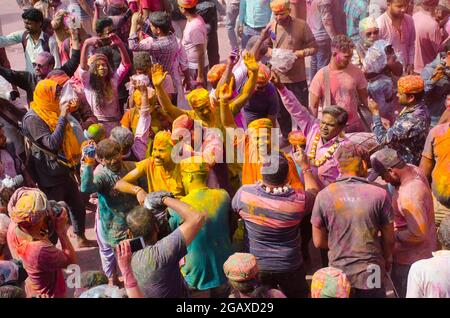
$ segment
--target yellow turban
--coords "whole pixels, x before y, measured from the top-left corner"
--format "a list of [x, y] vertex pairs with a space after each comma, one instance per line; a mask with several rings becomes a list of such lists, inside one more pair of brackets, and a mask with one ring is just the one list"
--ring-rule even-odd
[[248, 125], [248, 129], [252, 129], [267, 128], [271, 128], [273, 127], [272, 122], [270, 119], [266, 118], [261, 118], [253, 121]]
[[31, 226], [38, 223], [48, 214], [49, 208], [47, 197], [43, 192], [36, 188], [29, 188], [23, 187], [15, 191], [8, 205], [8, 211], [13, 222], [19, 224], [26, 226]]
[[192, 108], [197, 108], [206, 104], [210, 103], [209, 91], [203, 88], [198, 88], [193, 90], [186, 96], [186, 97], [189, 104]]
[[273, 12], [282, 12], [290, 9], [290, 1], [288, 0], [274, 0], [270, 3], [270, 7]]
[[214, 83], [219, 81], [224, 73], [226, 69], [226, 64], [215, 64], [208, 72], [207, 77], [208, 81]]
[[414, 94], [422, 92], [424, 89], [424, 82], [421, 76], [417, 75], [407, 75], [409, 76], [404, 76], [399, 79], [398, 82], [398, 92], [401, 94]]
[[182, 172], [191, 173], [204, 173], [208, 172], [209, 168], [208, 163], [200, 156], [193, 156], [188, 158], [184, 159], [180, 162], [180, 168]]
[[173, 144], [170, 131], [160, 131], [155, 135], [154, 142], [154, 146], [162, 146], [173, 147]]

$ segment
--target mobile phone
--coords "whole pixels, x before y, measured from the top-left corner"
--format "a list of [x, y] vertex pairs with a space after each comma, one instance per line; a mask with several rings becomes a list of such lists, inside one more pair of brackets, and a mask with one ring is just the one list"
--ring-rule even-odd
[[138, 237], [131, 240], [130, 241], [131, 252], [133, 253], [142, 249], [145, 248], [145, 245], [143, 237]]

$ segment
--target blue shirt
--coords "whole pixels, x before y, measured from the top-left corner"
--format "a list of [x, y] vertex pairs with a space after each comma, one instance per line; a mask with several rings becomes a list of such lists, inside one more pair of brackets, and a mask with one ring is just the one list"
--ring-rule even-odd
[[239, 24], [245, 24], [253, 28], [261, 28], [266, 26], [269, 22], [271, 18], [272, 14], [270, 7], [270, 0], [241, 0], [240, 4], [239, 15]]
[[430, 125], [430, 117], [428, 108], [422, 101], [413, 107], [408, 109], [406, 108], [401, 112], [392, 126], [387, 130], [382, 124], [380, 116], [373, 116], [373, 122], [372, 129], [379, 144], [384, 144], [397, 151], [399, 155], [405, 162], [418, 166], [420, 162], [422, 152], [428, 133]]
[[347, 36], [351, 38], [355, 43], [360, 40], [359, 27], [359, 22], [363, 19], [368, 16], [368, 0], [346, 0], [344, 4], [344, 11], [346, 18]]

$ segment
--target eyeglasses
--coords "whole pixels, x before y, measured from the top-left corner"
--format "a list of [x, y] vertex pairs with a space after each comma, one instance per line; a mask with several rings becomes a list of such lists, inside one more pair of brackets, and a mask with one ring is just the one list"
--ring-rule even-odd
[[379, 34], [379, 30], [376, 30], [372, 31], [366, 32], [366, 36], [368, 37], [373, 35], [377, 35]]

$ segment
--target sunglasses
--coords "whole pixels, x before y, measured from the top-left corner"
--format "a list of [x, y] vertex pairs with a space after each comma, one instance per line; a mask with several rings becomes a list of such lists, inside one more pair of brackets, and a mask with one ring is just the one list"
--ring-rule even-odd
[[377, 35], [379, 34], [379, 30], [376, 30], [372, 31], [366, 32], [366, 36], [368, 37], [373, 35]]
[[35, 69], [36, 67], [40, 69], [45, 67], [49, 65], [48, 64], [44, 64], [32, 63], [32, 65]]

